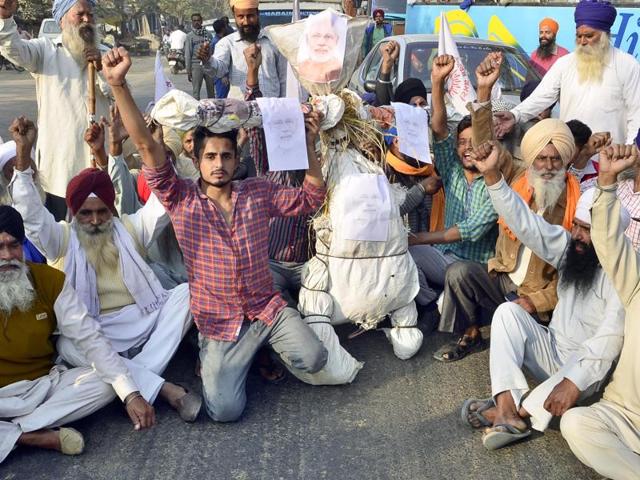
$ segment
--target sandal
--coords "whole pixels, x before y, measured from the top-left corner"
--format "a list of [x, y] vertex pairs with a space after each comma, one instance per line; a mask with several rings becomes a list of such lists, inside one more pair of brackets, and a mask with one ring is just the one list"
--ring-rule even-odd
[[510, 424], [499, 424], [487, 430], [487, 431], [483, 436], [483, 445], [489, 450], [496, 450], [523, 439], [531, 435], [531, 430], [529, 429], [522, 430]]
[[[491, 408], [496, 407], [493, 398], [488, 398], [486, 399], [468, 399], [463, 403], [461, 411], [461, 419], [464, 424], [474, 429], [484, 428], [493, 426], [492, 422], [491, 422], [481, 413]], [[474, 416], [482, 426], [479, 427], [474, 426], [469, 420], [469, 416]], [[470, 409], [472, 404], [477, 404], [481, 404], [477, 409], [473, 411]]]
[[464, 335], [459, 338], [457, 342], [447, 344], [435, 352], [433, 356], [436, 360], [446, 363], [457, 361], [474, 352], [482, 350], [485, 344], [481, 334], [474, 339], [468, 335]]

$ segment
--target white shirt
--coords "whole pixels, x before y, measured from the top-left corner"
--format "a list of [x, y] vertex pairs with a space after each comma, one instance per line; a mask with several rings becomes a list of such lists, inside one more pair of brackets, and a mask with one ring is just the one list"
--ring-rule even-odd
[[611, 57], [604, 70], [602, 84], [579, 84], [576, 52], [561, 57], [549, 70], [531, 96], [511, 111], [514, 115], [517, 122], [527, 122], [556, 101], [560, 101], [560, 119], [566, 121], [577, 119], [589, 126], [593, 132], [611, 132], [613, 143], [632, 145], [640, 127], [640, 65], [634, 57], [611, 46]]
[[[67, 184], [79, 171], [90, 166], [90, 149], [83, 139], [84, 132], [88, 125], [88, 80], [86, 67], [80, 67], [60, 41], [60, 37], [54, 42], [46, 38], [24, 40], [19, 37], [14, 19], [0, 20], [0, 54], [29, 71], [35, 79], [38, 110], [38, 137], [35, 160], [43, 187], [46, 192], [61, 197], [65, 196]], [[98, 73], [96, 93], [96, 117], [104, 116], [108, 119], [108, 110], [110, 89]]]
[[621, 203], [626, 209], [631, 216], [631, 220], [629, 225], [625, 232], [626, 236], [631, 240], [634, 248], [638, 252], [640, 252], [640, 220], [635, 220], [633, 218], [640, 219], [640, 192], [634, 192], [634, 179], [628, 179], [618, 183], [617, 195]]
[[184, 50], [185, 40], [186, 42], [187, 34], [180, 30], [176, 30], [171, 33], [169, 37], [170, 43], [170, 48], [177, 50]]
[[[236, 31], [218, 41], [215, 47], [214, 53], [210, 61], [213, 72], [214, 78], [222, 78], [228, 75], [231, 87], [236, 87], [235, 97], [243, 99], [246, 85], [247, 68], [244, 51], [251, 43], [240, 39], [240, 33]], [[264, 97], [286, 97], [287, 61], [261, 30], [257, 42], [261, 46], [262, 61], [259, 71], [259, 87]], [[231, 97], [233, 92], [229, 92]]]
[[577, 291], [574, 285], [563, 281], [562, 274], [565, 253], [571, 238], [569, 233], [562, 226], [549, 224], [543, 218], [531, 211], [521, 198], [502, 179], [498, 184], [486, 187], [497, 213], [505, 219], [506, 223], [516, 236], [539, 257], [557, 269], [560, 277], [558, 284], [558, 301], [548, 327], [556, 342], [561, 358], [569, 359], [563, 368], [566, 378], [573, 382], [581, 391], [602, 380], [621, 351], [624, 333], [624, 308], [613, 285], [602, 269], [598, 270], [591, 286], [585, 294]]
[[54, 304], [57, 323], [57, 332], [64, 337], [69, 338], [95, 369], [100, 379], [113, 387], [119, 398], [123, 401], [129, 394], [139, 390], [123, 360], [114, 350], [110, 342], [103, 336], [99, 323], [89, 315], [87, 308], [78, 296], [75, 290], [69, 283], [65, 282], [63, 289]]

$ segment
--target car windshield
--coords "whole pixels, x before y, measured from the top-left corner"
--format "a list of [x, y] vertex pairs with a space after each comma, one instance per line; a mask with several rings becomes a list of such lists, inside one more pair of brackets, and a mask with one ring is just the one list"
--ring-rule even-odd
[[[458, 43], [459, 53], [473, 85], [476, 89], [475, 69], [491, 51], [502, 50], [506, 60], [503, 64], [500, 79], [502, 90], [506, 92], [518, 93], [526, 82], [530, 80], [539, 80], [539, 76], [530, 66], [525, 56], [514, 50], [499, 46]], [[404, 78], [416, 77], [421, 79], [427, 88], [431, 91], [431, 84], [430, 73], [433, 60], [437, 55], [438, 49], [436, 43], [416, 42], [407, 44], [407, 50], [405, 54]]]
[[48, 34], [59, 34], [61, 33], [61, 29], [59, 25], [54, 21], [45, 22], [43, 26], [43, 33]]

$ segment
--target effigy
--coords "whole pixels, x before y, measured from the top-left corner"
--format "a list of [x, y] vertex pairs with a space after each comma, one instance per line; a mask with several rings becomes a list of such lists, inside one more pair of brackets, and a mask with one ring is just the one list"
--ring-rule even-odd
[[[303, 268], [298, 308], [304, 320], [314, 331], [328, 350], [328, 362], [320, 372], [310, 374], [287, 367], [299, 380], [316, 385], [351, 383], [363, 365], [349, 354], [340, 344], [334, 325], [353, 323], [365, 331], [375, 330], [386, 317], [390, 319], [391, 328], [383, 329], [398, 359], [407, 359], [415, 355], [422, 345], [423, 337], [417, 326], [417, 312], [414, 300], [419, 288], [417, 269], [408, 251], [407, 227], [399, 208], [407, 195], [403, 187], [388, 182], [383, 169], [382, 137], [377, 124], [394, 122], [391, 108], [375, 108], [364, 105], [359, 96], [344, 88], [355, 67], [366, 19], [355, 19], [330, 11], [333, 24], [336, 18], [344, 23], [344, 61], [338, 76], [335, 62], [325, 62], [332, 67], [326, 81], [316, 82], [299, 75], [297, 68], [302, 60], [298, 51], [308, 30], [308, 20], [267, 28], [267, 34], [289, 62], [300, 83], [310, 94], [309, 101], [301, 104], [303, 112], [318, 111], [323, 115], [320, 137], [323, 173], [328, 192], [324, 207], [313, 219], [316, 253]], [[150, 116], [163, 125], [182, 130], [203, 126], [214, 132], [224, 132], [232, 129], [258, 127], [263, 123], [257, 101], [244, 102], [232, 99], [210, 99], [197, 101], [184, 92], [173, 90], [158, 101]], [[364, 240], [352, 234], [354, 214], [351, 207], [368, 195], [377, 197], [371, 201], [373, 210], [384, 206], [375, 240]], [[361, 185], [373, 185], [375, 192], [362, 191]]]

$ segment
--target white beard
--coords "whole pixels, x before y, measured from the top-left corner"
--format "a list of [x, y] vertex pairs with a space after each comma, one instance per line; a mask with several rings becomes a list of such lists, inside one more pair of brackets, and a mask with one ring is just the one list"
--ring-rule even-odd
[[603, 78], [604, 69], [609, 56], [611, 46], [608, 34], [602, 33], [600, 40], [596, 45], [590, 46], [586, 46], [576, 45], [577, 68], [579, 81], [580, 84], [591, 83], [601, 83]]
[[0, 266], [13, 265], [19, 267], [19, 270], [0, 272], [0, 316], [8, 317], [14, 309], [24, 312], [28, 311], [32, 307], [36, 294], [30, 279], [28, 266], [23, 262], [14, 260], [12, 261], [0, 261]]
[[119, 265], [119, 252], [113, 239], [113, 219], [99, 227], [87, 226], [79, 223], [74, 219], [72, 223], [77, 235], [80, 246], [84, 251], [88, 261], [97, 270], [104, 266], [111, 270], [116, 269]]
[[565, 177], [566, 171], [564, 168], [556, 172], [554, 178], [549, 180], [545, 179], [531, 166], [527, 172], [529, 184], [534, 189], [534, 197], [537, 208], [545, 212], [551, 209], [556, 205], [559, 198], [565, 189], [566, 185], [566, 181]]
[[[69, 52], [79, 66], [84, 67], [87, 65], [84, 52], [85, 48], [89, 46], [82, 37], [80, 33], [81, 25], [71, 25], [63, 21], [62, 32], [62, 43]], [[93, 46], [98, 46], [97, 31], [96, 34], [96, 44]]]

